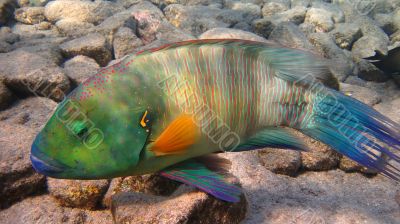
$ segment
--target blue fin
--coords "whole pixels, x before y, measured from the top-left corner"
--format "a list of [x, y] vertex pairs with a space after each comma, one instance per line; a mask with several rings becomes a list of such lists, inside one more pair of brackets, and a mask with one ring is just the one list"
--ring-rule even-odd
[[285, 148], [299, 150], [303, 151], [307, 151], [307, 147], [302, 140], [295, 136], [286, 129], [277, 127], [273, 127], [264, 129], [252, 136], [244, 142], [236, 147], [233, 151], [239, 152], [240, 151], [247, 151], [266, 147], [279, 148]]
[[231, 202], [239, 202], [241, 193], [242, 193], [240, 188], [232, 184], [228, 183], [224, 181], [224, 177], [207, 169], [204, 165], [195, 161], [188, 161], [176, 165], [160, 172], [161, 175], [170, 179], [174, 180], [193, 186], [202, 190], [208, 193], [221, 200]]

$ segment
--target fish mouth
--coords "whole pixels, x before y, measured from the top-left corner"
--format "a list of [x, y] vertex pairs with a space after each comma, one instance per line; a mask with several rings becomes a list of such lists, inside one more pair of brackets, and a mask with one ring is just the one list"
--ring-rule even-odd
[[44, 153], [40, 152], [36, 144], [33, 144], [31, 150], [30, 159], [33, 167], [36, 171], [37, 172], [47, 176], [53, 177], [57, 177], [58, 175], [56, 174], [59, 174], [65, 171], [68, 167], [65, 165], [60, 163], [44, 154]]

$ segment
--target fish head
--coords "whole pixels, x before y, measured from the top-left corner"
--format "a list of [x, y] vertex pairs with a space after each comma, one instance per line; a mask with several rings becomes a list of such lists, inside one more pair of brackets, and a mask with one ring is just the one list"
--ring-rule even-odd
[[101, 94], [93, 89], [90, 97], [82, 98], [88, 90], [84, 86], [80, 86], [61, 102], [50, 119], [35, 139], [31, 148], [31, 162], [36, 171], [50, 177], [66, 179], [93, 179], [110, 178], [129, 175], [129, 171], [133, 169], [139, 161], [141, 152], [146, 146], [150, 132], [150, 114], [146, 100], [154, 98], [144, 96], [142, 90], [135, 94], [125, 94], [123, 88], [116, 88], [111, 91], [114, 93]]

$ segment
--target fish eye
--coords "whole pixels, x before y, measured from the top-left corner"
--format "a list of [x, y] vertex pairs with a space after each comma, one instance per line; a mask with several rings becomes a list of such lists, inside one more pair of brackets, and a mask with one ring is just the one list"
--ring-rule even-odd
[[88, 128], [86, 126], [84, 122], [80, 121], [77, 121], [73, 122], [73, 123], [71, 127], [72, 132], [77, 136], [80, 138], [81, 138], [88, 132]]

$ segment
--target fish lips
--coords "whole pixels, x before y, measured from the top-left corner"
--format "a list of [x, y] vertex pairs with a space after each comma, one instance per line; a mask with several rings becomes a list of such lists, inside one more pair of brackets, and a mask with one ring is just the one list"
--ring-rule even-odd
[[33, 167], [36, 171], [37, 172], [42, 174], [46, 176], [55, 177], [64, 172], [68, 169], [68, 166], [64, 165], [49, 157], [40, 151], [35, 143], [33, 145], [32, 143], [30, 158]]

